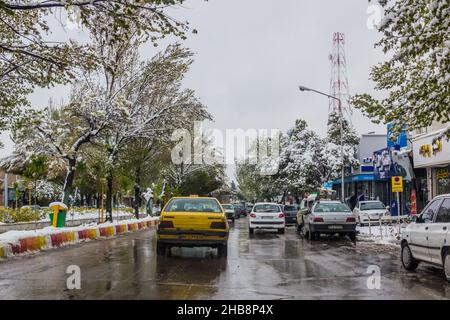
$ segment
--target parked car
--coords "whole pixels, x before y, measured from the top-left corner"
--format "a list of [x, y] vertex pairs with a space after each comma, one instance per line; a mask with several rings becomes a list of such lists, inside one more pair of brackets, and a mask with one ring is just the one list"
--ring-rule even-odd
[[163, 209], [161, 213], [157, 230], [157, 255], [164, 255], [167, 249], [174, 247], [211, 247], [218, 248], [218, 256], [227, 256], [227, 244], [229, 232], [229, 227], [225, 213], [217, 199], [205, 197], [192, 197], [180, 197], [172, 198]]
[[250, 203], [246, 203], [245, 206], [246, 215], [247, 215], [251, 213], [253, 208], [253, 204]]
[[287, 224], [291, 224], [296, 223], [297, 217], [298, 207], [295, 205], [284, 205], [282, 208], [285, 215], [285, 220]]
[[353, 211], [355, 217], [360, 225], [363, 226], [369, 224], [374, 225], [379, 224], [380, 218], [383, 219], [383, 217], [390, 215], [390, 213], [382, 202], [377, 200], [371, 201], [361, 201], [357, 203]]
[[318, 238], [323, 234], [333, 234], [348, 235], [352, 241], [356, 241], [356, 220], [348, 206], [340, 201], [323, 200], [315, 202], [311, 209], [309, 209], [303, 218], [304, 219], [303, 224], [299, 226], [299, 230], [303, 235], [311, 240], [314, 240]]
[[253, 234], [255, 229], [276, 229], [282, 235], [285, 231], [285, 215], [282, 210], [279, 204], [273, 203], [256, 203], [253, 207], [252, 211], [249, 215], [249, 233]]
[[232, 220], [233, 224], [234, 223], [236, 218], [239, 218], [239, 214], [234, 206], [235, 205], [229, 204], [222, 204], [222, 206], [224, 210], [227, 217], [227, 219]]
[[247, 216], [247, 212], [245, 206], [242, 204], [236, 204], [237, 211], [239, 214], [239, 216]]
[[401, 249], [401, 260], [405, 269], [409, 271], [414, 271], [418, 266], [422, 262], [443, 268], [446, 279], [450, 283], [450, 194], [436, 196], [424, 209], [414, 222], [410, 223], [402, 232]]

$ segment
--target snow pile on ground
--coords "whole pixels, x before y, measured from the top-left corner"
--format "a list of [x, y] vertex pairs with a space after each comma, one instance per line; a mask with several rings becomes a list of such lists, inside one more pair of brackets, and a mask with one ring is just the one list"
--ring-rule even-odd
[[369, 227], [369, 226], [362, 227], [357, 225], [357, 231], [359, 232], [358, 236], [358, 240], [363, 241], [371, 241], [379, 244], [392, 245], [400, 245], [401, 234], [403, 229], [406, 226], [403, 224], [400, 228], [400, 233], [398, 225], [382, 225], [381, 227], [377, 225]]
[[52, 248], [74, 244], [86, 241], [95, 240], [101, 238], [111, 237], [119, 234], [136, 231], [149, 228], [156, 225], [159, 217], [147, 217], [142, 219], [131, 219], [104, 223], [100, 224], [92, 223], [74, 227], [58, 228], [50, 227], [34, 230], [15, 230], [6, 232], [0, 235], [0, 257], [7, 257], [19, 254], [24, 254]]
[[[69, 210], [66, 216], [66, 220], [70, 220], [75, 219], [73, 220], [88, 219], [95, 219], [100, 218], [100, 214], [99, 212], [94, 210], [92, 211], [87, 211], [83, 213], [75, 212]], [[132, 213], [125, 211], [114, 211], [113, 214], [113, 218], [124, 217], [134, 217], [134, 213]], [[40, 220], [43, 221], [49, 221], [49, 217], [45, 217], [47, 218]], [[106, 212], [104, 212], [104, 216], [106, 216]]]

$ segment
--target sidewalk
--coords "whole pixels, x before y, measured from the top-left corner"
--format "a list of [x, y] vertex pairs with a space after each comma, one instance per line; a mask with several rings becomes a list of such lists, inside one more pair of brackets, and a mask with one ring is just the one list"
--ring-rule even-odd
[[370, 241], [379, 244], [396, 246], [400, 246], [401, 233], [406, 224], [401, 224], [400, 233], [399, 235], [399, 230], [398, 225], [381, 225], [383, 226], [375, 225], [370, 227], [366, 226], [362, 227], [357, 225], [357, 230], [359, 233], [357, 237], [359, 241]]

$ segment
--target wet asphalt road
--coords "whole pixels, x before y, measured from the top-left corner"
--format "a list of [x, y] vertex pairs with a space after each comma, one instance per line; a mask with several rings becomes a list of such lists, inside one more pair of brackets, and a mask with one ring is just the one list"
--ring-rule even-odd
[[[421, 266], [416, 273], [408, 273], [401, 268], [398, 249], [365, 242], [354, 243], [344, 239], [327, 239], [311, 242], [300, 237], [291, 226], [283, 236], [273, 233], [257, 233], [250, 238], [247, 229], [247, 220], [243, 218], [236, 221], [230, 232], [228, 258], [217, 258], [215, 250], [206, 248], [174, 248], [169, 257], [156, 257], [155, 229], [121, 236], [114, 239], [97, 241], [39, 253], [32, 256], [15, 258], [0, 262], [0, 299], [450, 299], [450, 284], [446, 283], [439, 269]], [[66, 286], [66, 270], [69, 265], [78, 265], [81, 269], [81, 290], [68, 290]], [[378, 265], [381, 271], [381, 289], [367, 289], [367, 270], [370, 265]]]

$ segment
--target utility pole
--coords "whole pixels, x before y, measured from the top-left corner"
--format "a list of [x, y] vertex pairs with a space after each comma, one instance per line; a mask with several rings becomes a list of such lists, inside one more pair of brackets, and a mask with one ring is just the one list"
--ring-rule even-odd
[[8, 190], [8, 173], [5, 173], [4, 182], [4, 207], [7, 208], [8, 208], [8, 201], [9, 197]]
[[303, 86], [299, 86], [299, 90], [303, 92], [304, 91], [310, 91], [327, 97], [331, 99], [334, 99], [338, 101], [339, 109], [340, 129], [340, 133], [341, 155], [341, 161], [342, 165], [341, 174], [341, 200], [344, 204], [345, 202], [345, 188], [344, 190], [345, 184], [344, 180], [345, 178], [345, 166], [344, 162], [345, 158], [344, 155], [344, 148], [343, 127], [343, 117], [342, 106], [340, 98], [324, 93], [314, 89], [308, 88]]
[[342, 197], [342, 202], [345, 203], [345, 189], [344, 191], [345, 185], [345, 169], [344, 158], [345, 160], [344, 151], [344, 147], [343, 128], [343, 115], [341, 101], [338, 97], [339, 105], [339, 109], [340, 117], [339, 115], [340, 121], [340, 133], [341, 153], [341, 161], [342, 165], [341, 176], [341, 183], [342, 193], [341, 191]]

